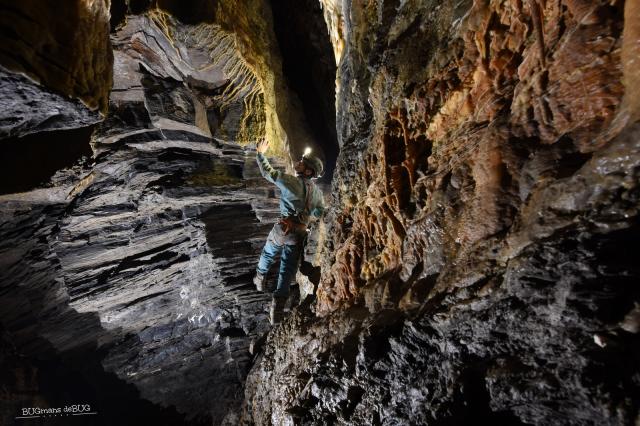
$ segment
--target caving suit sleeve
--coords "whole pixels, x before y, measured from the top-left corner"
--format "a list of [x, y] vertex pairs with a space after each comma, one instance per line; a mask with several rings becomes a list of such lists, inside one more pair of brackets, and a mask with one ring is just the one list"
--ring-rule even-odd
[[277, 179], [281, 173], [273, 168], [270, 164], [266, 157], [261, 153], [257, 153], [256, 159], [262, 176], [267, 180], [272, 183], [276, 184]]

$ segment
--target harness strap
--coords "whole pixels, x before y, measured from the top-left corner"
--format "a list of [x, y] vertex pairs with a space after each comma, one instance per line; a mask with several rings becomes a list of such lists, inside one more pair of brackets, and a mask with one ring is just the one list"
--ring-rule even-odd
[[307, 216], [310, 215], [311, 205], [311, 182], [308, 180], [303, 180], [305, 191], [305, 212]]
[[301, 179], [303, 186], [303, 192], [304, 208], [302, 212], [298, 212], [297, 214], [299, 221], [302, 215], [306, 218], [310, 217], [311, 205], [311, 200], [312, 184], [309, 180], [299, 177]]

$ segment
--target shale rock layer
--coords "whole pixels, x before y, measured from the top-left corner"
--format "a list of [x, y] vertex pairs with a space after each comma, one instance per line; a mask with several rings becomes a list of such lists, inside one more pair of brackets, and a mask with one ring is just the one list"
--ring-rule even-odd
[[[3, 413], [13, 420], [21, 407], [65, 405], [79, 399], [95, 408], [97, 421], [106, 424], [141, 424], [146, 419], [159, 419], [160, 424], [203, 424], [237, 422], [244, 380], [252, 361], [250, 348], [268, 331], [268, 294], [257, 292], [251, 281], [260, 249], [278, 213], [276, 191], [259, 174], [253, 151], [234, 142], [257, 130], [261, 119], [251, 108], [258, 100], [254, 87], [234, 73], [245, 63], [226, 33], [214, 24], [182, 25], [166, 14], [157, 12], [131, 17], [113, 35], [116, 77], [110, 99], [110, 113], [91, 135], [91, 152], [72, 167], [57, 171], [46, 186], [28, 192], [0, 195], [0, 298], [3, 307], [0, 319], [16, 351], [3, 353], [1, 360], [59, 391], [58, 398], [28, 381], [23, 386], [16, 384], [2, 402]], [[67, 375], [80, 377], [62, 383], [53, 379]]]

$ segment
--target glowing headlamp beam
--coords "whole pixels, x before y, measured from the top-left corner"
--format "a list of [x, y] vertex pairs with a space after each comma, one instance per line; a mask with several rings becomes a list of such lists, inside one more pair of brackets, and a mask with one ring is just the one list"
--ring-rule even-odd
[[310, 147], [307, 147], [304, 152], [303, 156], [307, 156], [307, 155], [311, 154], [312, 151]]

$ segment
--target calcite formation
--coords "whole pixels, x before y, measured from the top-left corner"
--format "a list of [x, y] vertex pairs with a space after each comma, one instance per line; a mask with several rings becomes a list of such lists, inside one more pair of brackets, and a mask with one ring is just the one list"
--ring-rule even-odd
[[637, 67], [627, 65], [637, 44], [637, 2], [585, 1], [418, 1], [325, 2], [327, 19], [333, 27], [336, 52], [343, 52], [338, 75], [338, 131], [341, 150], [334, 179], [332, 208], [327, 218], [327, 239], [322, 252], [322, 273], [316, 303], [302, 307], [269, 336], [261, 361], [255, 365], [247, 381], [245, 408], [246, 423], [360, 424], [633, 424], [638, 419], [638, 338], [635, 325], [640, 296], [635, 285], [640, 274], [631, 254], [638, 231], [639, 133], [635, 104]]
[[333, 46], [335, 60], [338, 65], [340, 63], [345, 45], [345, 21], [342, 15], [342, 0], [320, 0], [320, 4], [322, 5], [325, 21], [329, 31], [331, 42]]
[[[403, 19], [384, 13], [389, 22], [386, 44], [393, 44], [398, 37], [427, 37], [433, 45], [400, 43], [395, 48], [381, 51], [379, 67], [370, 76], [367, 97], [373, 122], [369, 129], [371, 138], [364, 153], [356, 157], [359, 167], [350, 167], [348, 172], [357, 174], [347, 182], [352, 190], [341, 191], [339, 221], [350, 225], [343, 239], [357, 239], [358, 250], [341, 250], [335, 265], [352, 265], [346, 273], [328, 271], [321, 286], [320, 303], [326, 310], [359, 297], [359, 288], [387, 272], [400, 269], [406, 280], [412, 273], [405, 260], [414, 265], [428, 247], [441, 246], [447, 262], [463, 256], [468, 249], [492, 235], [510, 230], [518, 215], [542, 186], [540, 179], [547, 176], [548, 183], [575, 171], [608, 140], [601, 136], [610, 124], [623, 95], [621, 60], [622, 7], [550, 2], [542, 9], [536, 2], [491, 4], [479, 2], [465, 9], [444, 4], [431, 17], [417, 16], [434, 24], [412, 33]], [[376, 41], [366, 37], [367, 27], [376, 25], [374, 7], [358, 9], [363, 17], [354, 34], [354, 50], [366, 53]], [[536, 157], [531, 163], [546, 162], [534, 154], [546, 150], [558, 165], [527, 164], [527, 156]], [[447, 235], [435, 236], [440, 232], [424, 232], [424, 222], [431, 220], [436, 229], [446, 230]], [[346, 145], [363, 142], [360, 134], [353, 132]], [[450, 185], [449, 202], [443, 203], [440, 198]], [[428, 59], [424, 65], [410, 56]], [[349, 94], [342, 97], [349, 103]], [[427, 241], [438, 237], [440, 242]], [[411, 10], [408, 3], [403, 10]]]
[[[323, 142], [311, 135], [306, 124], [306, 119], [299, 100], [288, 84], [282, 70], [282, 58], [274, 32], [272, 11], [269, 0], [251, 0], [211, 2], [207, 0], [192, 1], [187, 7], [183, 2], [172, 0], [155, 0], [146, 2], [118, 1], [118, 4], [125, 3], [127, 10], [138, 13], [142, 10], [166, 15], [172, 18], [177, 17], [187, 24], [213, 23], [232, 37], [233, 49], [242, 59], [248, 73], [243, 73], [244, 78], [250, 77], [256, 79], [261, 97], [261, 103], [255, 107], [264, 113], [264, 132], [253, 137], [266, 137], [270, 142], [269, 152], [275, 156], [299, 158], [306, 147], [312, 147], [318, 155], [324, 156]], [[209, 40], [214, 46], [218, 44], [218, 40]]]

